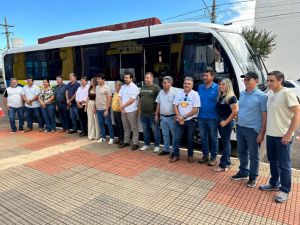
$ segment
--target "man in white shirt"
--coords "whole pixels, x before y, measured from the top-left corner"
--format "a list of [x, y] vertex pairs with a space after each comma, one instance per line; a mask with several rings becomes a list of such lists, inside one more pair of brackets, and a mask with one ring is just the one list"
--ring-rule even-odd
[[22, 97], [25, 103], [25, 116], [27, 123], [27, 128], [24, 132], [29, 132], [33, 130], [33, 116], [37, 117], [39, 130], [41, 133], [44, 129], [43, 128], [43, 121], [40, 106], [40, 104], [38, 100], [38, 96], [40, 92], [40, 88], [36, 85], [34, 83], [34, 79], [32, 78], [27, 78], [27, 85], [23, 87], [22, 92]]
[[[173, 78], [170, 76], [165, 76], [163, 79], [163, 88], [159, 93], [156, 99], [157, 107], [156, 105], [155, 121], [158, 123], [160, 120], [160, 125], [161, 127], [164, 145], [163, 152], [162, 150], [159, 154], [160, 156], [169, 155], [170, 153], [170, 146], [173, 146], [175, 135], [175, 113], [173, 103], [175, 96], [177, 92], [176, 88], [172, 87], [173, 82]], [[172, 140], [172, 144], [170, 144], [170, 134], [171, 132]]]
[[121, 88], [119, 92], [119, 96], [120, 106], [122, 114], [122, 120], [124, 131], [124, 142], [123, 144], [119, 146], [119, 148], [123, 148], [130, 145], [129, 142], [130, 142], [130, 138], [131, 130], [133, 134], [132, 141], [133, 141], [132, 150], [135, 150], [139, 148], [138, 142], [139, 134], [137, 122], [138, 114], [138, 100], [139, 90], [137, 86], [133, 83], [133, 74], [130, 72], [125, 72], [124, 77], [124, 81], [125, 83]]
[[23, 132], [24, 118], [23, 106], [22, 91], [22, 87], [18, 86], [18, 82], [15, 78], [11, 78], [10, 81], [10, 87], [8, 87], [5, 91], [3, 95], [3, 101], [6, 108], [8, 112], [10, 123], [11, 129], [14, 134], [17, 130], [17, 128], [15, 124], [15, 116], [16, 112], [18, 114], [19, 126], [19, 130]]
[[177, 92], [175, 96], [173, 104], [174, 104], [174, 110], [176, 115], [175, 136], [174, 144], [173, 149], [173, 158], [170, 159], [170, 163], [173, 163], [179, 160], [179, 149], [182, 136], [185, 130], [187, 135], [188, 159], [189, 164], [194, 162], [193, 155], [194, 148], [193, 139], [194, 132], [197, 122], [197, 117], [200, 105], [201, 106], [199, 94], [193, 90], [192, 91], [193, 85], [193, 78], [189, 77], [185, 77], [184, 82], [184, 89]]
[[75, 98], [78, 109], [78, 113], [79, 119], [81, 126], [81, 131], [79, 135], [80, 137], [87, 136], [87, 112], [85, 111], [85, 107], [87, 103], [88, 93], [89, 88], [87, 76], [82, 76], [81, 79], [81, 86], [77, 89]]
[[267, 74], [267, 83], [270, 90], [268, 94], [267, 109], [266, 143], [267, 147], [267, 156], [270, 163], [270, 169], [271, 177], [268, 184], [261, 185], [259, 189], [267, 191], [280, 190], [279, 194], [275, 196], [275, 202], [282, 203], [286, 201], [291, 190], [291, 164], [290, 155], [292, 140], [295, 131], [298, 127], [300, 123], [300, 100], [294, 92], [282, 86], [284, 79], [284, 74], [279, 71], [274, 71]]

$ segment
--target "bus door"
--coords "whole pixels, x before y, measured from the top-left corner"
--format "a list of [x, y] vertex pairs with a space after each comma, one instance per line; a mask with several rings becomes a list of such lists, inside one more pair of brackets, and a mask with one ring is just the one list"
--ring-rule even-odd
[[171, 75], [170, 72], [171, 59], [170, 46], [169, 44], [164, 44], [162, 45], [157, 45], [145, 46], [144, 51], [144, 74], [147, 72], [152, 72], [154, 75], [154, 82], [158, 85], [160, 85], [164, 76]]

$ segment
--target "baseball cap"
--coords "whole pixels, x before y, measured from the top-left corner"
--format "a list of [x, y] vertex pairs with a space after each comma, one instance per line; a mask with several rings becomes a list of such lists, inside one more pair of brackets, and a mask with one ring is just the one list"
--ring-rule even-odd
[[252, 71], [247, 72], [245, 75], [243, 75], [239, 76], [242, 78], [248, 78], [259, 79], [259, 77], [257, 73]]

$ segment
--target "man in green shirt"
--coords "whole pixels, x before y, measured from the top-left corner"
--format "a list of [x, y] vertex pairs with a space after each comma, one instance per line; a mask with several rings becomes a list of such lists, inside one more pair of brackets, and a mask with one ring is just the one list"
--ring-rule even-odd
[[139, 150], [143, 151], [147, 150], [150, 146], [150, 127], [152, 130], [154, 135], [154, 139], [155, 145], [154, 152], [159, 152], [160, 148], [159, 149], [160, 139], [160, 132], [159, 127], [155, 120], [155, 116], [156, 104], [155, 100], [160, 90], [160, 87], [153, 83], [154, 78], [153, 73], [149, 72], [148, 71], [145, 75], [144, 80], [144, 84], [141, 88], [139, 96], [140, 96], [139, 105], [139, 110], [142, 124], [144, 140], [144, 146]]

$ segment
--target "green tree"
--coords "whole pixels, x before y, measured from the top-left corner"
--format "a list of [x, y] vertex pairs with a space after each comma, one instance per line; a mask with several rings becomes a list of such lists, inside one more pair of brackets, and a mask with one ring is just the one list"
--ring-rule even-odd
[[277, 35], [263, 29], [256, 27], [246, 27], [242, 29], [242, 34], [244, 37], [248, 42], [253, 49], [255, 53], [259, 55], [264, 59], [268, 58], [269, 55], [275, 50], [276, 46]]

